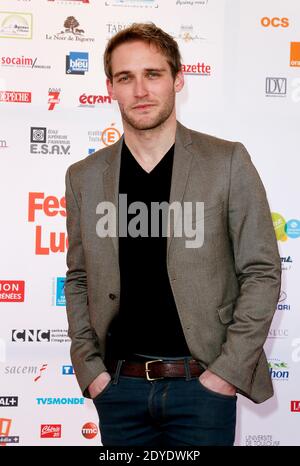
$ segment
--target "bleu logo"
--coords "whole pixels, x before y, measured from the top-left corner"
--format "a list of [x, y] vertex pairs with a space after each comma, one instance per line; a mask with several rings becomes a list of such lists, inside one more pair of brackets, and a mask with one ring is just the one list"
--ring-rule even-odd
[[62, 375], [74, 375], [74, 370], [72, 365], [63, 365], [62, 368]]
[[66, 73], [68, 74], [72, 74], [83, 75], [88, 71], [89, 61], [88, 53], [86, 52], [70, 52], [66, 57]]
[[57, 277], [56, 280], [56, 306], [64, 306], [66, 305], [65, 292], [65, 277]]

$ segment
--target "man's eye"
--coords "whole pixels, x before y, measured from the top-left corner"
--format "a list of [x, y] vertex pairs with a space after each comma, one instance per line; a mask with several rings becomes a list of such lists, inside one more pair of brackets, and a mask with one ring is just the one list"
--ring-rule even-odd
[[129, 77], [127, 76], [123, 76], [119, 78], [119, 82], [123, 82], [128, 81]]
[[148, 75], [150, 77], [155, 77], [159, 76], [159, 73], [155, 72], [149, 72]]

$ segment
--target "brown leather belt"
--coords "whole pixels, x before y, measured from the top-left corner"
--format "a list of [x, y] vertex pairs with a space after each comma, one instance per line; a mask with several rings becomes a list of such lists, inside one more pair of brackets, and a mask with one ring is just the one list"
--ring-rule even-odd
[[[136, 377], [143, 377], [150, 381], [160, 379], [167, 377], [186, 377], [188, 372], [184, 360], [169, 361], [156, 359], [157, 360], [146, 360], [145, 362], [125, 360], [122, 363], [120, 371], [120, 375]], [[186, 363], [189, 367], [191, 377], [199, 376], [206, 370], [195, 360], [191, 359]], [[116, 372], [118, 360], [110, 360], [105, 362], [107, 369], [111, 374]]]

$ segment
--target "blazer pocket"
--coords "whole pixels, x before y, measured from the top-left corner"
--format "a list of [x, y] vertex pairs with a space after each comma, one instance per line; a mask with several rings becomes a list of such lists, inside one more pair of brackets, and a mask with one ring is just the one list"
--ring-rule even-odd
[[224, 324], [228, 324], [233, 321], [234, 302], [232, 302], [230, 303], [225, 305], [221, 307], [217, 308], [217, 310], [219, 317], [220, 321]]

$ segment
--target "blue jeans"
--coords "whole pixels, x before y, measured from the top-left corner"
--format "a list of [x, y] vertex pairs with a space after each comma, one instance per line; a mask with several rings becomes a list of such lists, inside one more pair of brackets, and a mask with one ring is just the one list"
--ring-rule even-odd
[[140, 446], [159, 447], [204, 446], [232, 446], [234, 442], [236, 421], [236, 396], [224, 395], [211, 391], [202, 385], [198, 377], [174, 378], [167, 378], [151, 381], [144, 378], [119, 375], [117, 370], [108, 384], [93, 401], [98, 413], [101, 438], [103, 446]]

